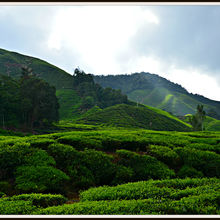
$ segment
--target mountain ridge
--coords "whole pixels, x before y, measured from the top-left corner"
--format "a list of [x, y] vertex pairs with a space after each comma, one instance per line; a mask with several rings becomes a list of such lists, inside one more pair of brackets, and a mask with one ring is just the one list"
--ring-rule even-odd
[[189, 93], [187, 90], [180, 85], [169, 80], [156, 74], [152, 74], [148, 72], [142, 72], [138, 73], [118, 75], [106, 75], [108, 76], [100, 75], [94, 75], [94, 81], [104, 87], [110, 87], [116, 89], [120, 89], [123, 93], [127, 95], [130, 100], [134, 101], [164, 110], [176, 115], [181, 116], [188, 114], [194, 114], [198, 104], [203, 105], [207, 113], [211, 111], [217, 112], [215, 118], [220, 119], [220, 101], [212, 100], [201, 95]]

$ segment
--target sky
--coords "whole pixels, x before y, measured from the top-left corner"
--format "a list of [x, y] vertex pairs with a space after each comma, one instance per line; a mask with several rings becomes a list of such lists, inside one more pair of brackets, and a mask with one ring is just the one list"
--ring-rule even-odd
[[72, 3], [66, 4], [32, 4], [0, 4], [0, 48], [40, 58], [63, 69], [73, 75], [74, 69], [78, 67], [86, 72], [97, 75], [120, 74], [129, 74], [142, 71], [157, 74], [168, 79], [173, 82], [180, 84], [190, 92], [202, 95], [209, 98], [220, 102], [220, 5], [170, 5], [154, 3], [154, 5], [114, 4], [76, 4]]

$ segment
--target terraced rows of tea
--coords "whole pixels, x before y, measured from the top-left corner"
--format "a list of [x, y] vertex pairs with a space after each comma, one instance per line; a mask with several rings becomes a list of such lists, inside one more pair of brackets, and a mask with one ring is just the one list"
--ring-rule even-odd
[[73, 131], [39, 135], [32, 135], [23, 137], [8, 135], [0, 135], [0, 214], [43, 214], [63, 215], [68, 214], [101, 215], [106, 214], [119, 215], [170, 214], [220, 214], [220, 132], [179, 132], [155, 131], [140, 129], [135, 130], [129, 129], [110, 129], [92, 126], [90, 131], [85, 127], [80, 131]]

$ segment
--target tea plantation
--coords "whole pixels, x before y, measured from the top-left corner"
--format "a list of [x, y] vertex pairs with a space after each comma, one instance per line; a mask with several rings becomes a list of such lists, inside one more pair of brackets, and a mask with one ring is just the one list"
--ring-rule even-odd
[[121, 215], [155, 215], [176, 214], [180, 215], [189, 214], [197, 214], [216, 215], [220, 214], [220, 132], [209, 131], [197, 132], [156, 131], [141, 129], [114, 128], [90, 125], [71, 124], [72, 130], [48, 134], [23, 136], [19, 133], [0, 133], [0, 215], [7, 215]]

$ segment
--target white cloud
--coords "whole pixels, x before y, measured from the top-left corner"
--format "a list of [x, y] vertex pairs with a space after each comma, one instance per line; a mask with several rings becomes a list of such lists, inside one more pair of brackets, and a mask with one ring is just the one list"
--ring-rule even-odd
[[195, 94], [196, 93], [204, 96], [208, 98], [216, 100], [220, 100], [220, 88], [215, 78], [210, 74], [205, 73], [201, 70], [196, 69], [191, 67], [192, 68], [183, 69], [179, 69], [174, 66], [171, 66], [170, 70], [169, 68], [169, 74], [165, 77], [168, 78], [168, 79], [181, 85], [185, 88], [190, 92]]
[[122, 51], [129, 47], [129, 41], [136, 33], [139, 28], [144, 25], [159, 25], [159, 18], [149, 10], [143, 10], [138, 6], [133, 7], [129, 6], [80, 6], [78, 7], [63, 7], [58, 12], [54, 20], [51, 33], [48, 39], [48, 48], [51, 49], [61, 50], [67, 47], [77, 52], [84, 63], [83, 69], [87, 71], [98, 73], [109, 74], [113, 72], [118, 72], [120, 65], [117, 59], [117, 55]]

